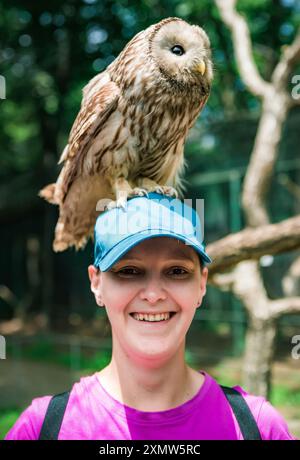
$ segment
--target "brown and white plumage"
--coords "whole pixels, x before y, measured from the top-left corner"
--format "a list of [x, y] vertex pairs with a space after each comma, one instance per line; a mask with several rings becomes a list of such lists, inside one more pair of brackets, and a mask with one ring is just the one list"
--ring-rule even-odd
[[40, 195], [51, 203], [59, 205], [60, 215], [55, 231], [54, 250], [61, 251], [73, 245], [78, 249], [85, 245], [89, 237], [93, 235], [93, 229], [98, 213], [97, 202], [104, 199], [117, 200], [114, 205], [122, 205], [128, 196], [158, 189], [166, 193], [183, 190], [181, 178], [185, 165], [183, 153], [184, 143], [188, 133], [208, 98], [213, 74], [211, 60], [210, 41], [201, 27], [191, 25], [178, 18], [167, 18], [139, 33], [129, 42], [117, 58], [100, 74], [94, 77], [84, 88], [81, 108], [73, 125], [68, 142], [59, 161], [63, 166], [57, 181], [41, 190]]

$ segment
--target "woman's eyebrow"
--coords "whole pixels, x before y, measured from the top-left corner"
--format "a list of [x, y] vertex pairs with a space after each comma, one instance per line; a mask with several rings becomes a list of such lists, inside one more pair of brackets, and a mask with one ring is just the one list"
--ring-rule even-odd
[[133, 254], [134, 255], [126, 254], [120, 259], [120, 261], [123, 260], [134, 260], [132, 259], [139, 260], [143, 260], [144, 257], [142, 256], [143, 257], [139, 257], [137, 254], [136, 256]]

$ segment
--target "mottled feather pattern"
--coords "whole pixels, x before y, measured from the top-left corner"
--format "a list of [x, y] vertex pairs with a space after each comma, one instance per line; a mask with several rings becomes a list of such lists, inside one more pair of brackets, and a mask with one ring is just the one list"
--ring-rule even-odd
[[[186, 165], [183, 153], [186, 138], [208, 98], [213, 74], [212, 69], [209, 40], [202, 28], [193, 26], [178, 18], [168, 18], [136, 35], [104, 72], [94, 77], [83, 90], [83, 97], [80, 110], [72, 127], [68, 143], [59, 161], [63, 166], [55, 186], [51, 184], [41, 192], [41, 196], [60, 205], [60, 215], [55, 233], [54, 250], [63, 250], [72, 245], [78, 248], [83, 247], [92, 232], [97, 214], [96, 207], [97, 201], [103, 198], [116, 199], [124, 189], [127, 194], [141, 183], [155, 186], [171, 186], [183, 194], [182, 176]], [[172, 51], [173, 47], [180, 45], [184, 52], [180, 57]]]

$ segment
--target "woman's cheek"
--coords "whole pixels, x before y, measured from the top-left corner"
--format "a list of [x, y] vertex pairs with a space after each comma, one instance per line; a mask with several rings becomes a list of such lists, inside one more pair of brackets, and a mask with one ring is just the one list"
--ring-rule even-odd
[[187, 281], [188, 282], [182, 283], [178, 282], [173, 285], [171, 290], [173, 298], [179, 300], [184, 304], [190, 305], [192, 301], [193, 302], [196, 297], [198, 298], [200, 294], [201, 289], [200, 288], [200, 283], [191, 282]]
[[103, 297], [106, 299], [106, 303], [116, 310], [123, 310], [126, 306], [131, 300], [134, 296], [134, 291], [131, 287], [127, 285], [119, 286], [121, 285], [115, 286], [111, 285], [106, 287], [103, 293]]

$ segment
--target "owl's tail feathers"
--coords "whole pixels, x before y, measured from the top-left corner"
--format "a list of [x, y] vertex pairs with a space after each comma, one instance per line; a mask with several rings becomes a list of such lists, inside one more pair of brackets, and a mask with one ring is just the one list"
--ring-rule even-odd
[[70, 247], [74, 246], [77, 251], [84, 248], [88, 242], [89, 236], [93, 236], [90, 234], [74, 234], [67, 230], [65, 225], [62, 219], [59, 219], [56, 226], [55, 231], [55, 238], [53, 242], [53, 250], [56, 252], [61, 252], [66, 250]]
[[38, 195], [42, 198], [43, 198], [47, 201], [52, 204], [58, 204], [55, 198], [55, 190], [56, 184], [54, 183], [48, 185], [39, 191]]
[[53, 250], [56, 252], [61, 252], [67, 249], [71, 246], [74, 245], [74, 239], [73, 235], [66, 230], [65, 225], [65, 224], [60, 216], [55, 229], [55, 238], [53, 242]]

